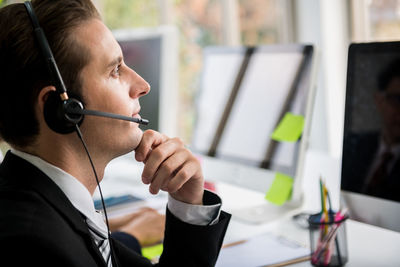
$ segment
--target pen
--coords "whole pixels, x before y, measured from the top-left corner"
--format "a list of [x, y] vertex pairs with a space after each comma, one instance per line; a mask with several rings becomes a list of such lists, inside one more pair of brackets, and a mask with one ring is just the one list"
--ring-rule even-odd
[[246, 242], [248, 240], [241, 240], [233, 242], [223, 245], [222, 248], [226, 248], [238, 245]]
[[[323, 187], [324, 203], [324, 220], [325, 224], [324, 225], [324, 229], [323, 233], [324, 233], [323, 237], [325, 238], [327, 236], [328, 232], [330, 218], [329, 217], [327, 206], [327, 189], [324, 182], [323, 184], [322, 182]], [[324, 264], [327, 265], [329, 260], [330, 251], [329, 247], [326, 247], [326, 251], [325, 251], [323, 259], [324, 259]]]
[[317, 248], [312, 257], [312, 262], [315, 264], [319, 261], [320, 253], [322, 249], [322, 243], [326, 236], [326, 221], [327, 217], [326, 210], [326, 203], [325, 188], [322, 179], [321, 175], [319, 178], [321, 205], [320, 220], [319, 235], [317, 244]]
[[319, 179], [320, 185], [320, 189], [321, 205], [321, 216], [323, 213], [324, 209], [324, 205], [323, 190], [322, 178], [321, 175]]
[[[334, 223], [341, 220], [343, 217], [340, 212], [340, 211], [336, 213], [334, 218], [333, 219], [333, 214], [331, 202], [328, 190], [327, 193], [327, 194], [329, 206], [329, 219], [332, 224], [333, 224], [332, 228], [332, 230], [334, 226], [338, 226]], [[324, 261], [324, 265], [328, 265], [331, 261], [332, 254], [333, 248], [333, 243], [329, 241], [326, 248], [327, 250]], [[339, 246], [337, 239], [334, 237], [336, 248], [338, 253], [339, 261], [341, 261], [340, 257], [340, 253]]]

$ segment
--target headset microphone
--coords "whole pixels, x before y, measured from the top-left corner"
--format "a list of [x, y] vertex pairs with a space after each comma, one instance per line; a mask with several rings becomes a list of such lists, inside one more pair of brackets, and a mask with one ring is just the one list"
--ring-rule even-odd
[[65, 107], [65, 112], [66, 116], [77, 115], [86, 115], [102, 117], [121, 120], [133, 122], [144, 125], [148, 125], [149, 121], [145, 119], [139, 118], [130, 117], [106, 112], [93, 110], [83, 109], [85, 108], [69, 105]]

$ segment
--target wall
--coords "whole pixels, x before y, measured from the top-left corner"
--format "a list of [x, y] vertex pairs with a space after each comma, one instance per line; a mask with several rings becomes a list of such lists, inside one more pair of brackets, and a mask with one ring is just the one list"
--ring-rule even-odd
[[302, 43], [314, 43], [319, 52], [319, 59], [317, 88], [311, 130], [310, 149], [325, 151], [336, 158], [341, 156], [343, 128], [344, 100], [345, 92], [347, 61], [347, 51], [349, 40], [349, 25], [348, 21], [349, 3], [345, 0], [294, 0], [296, 36], [296, 41]]

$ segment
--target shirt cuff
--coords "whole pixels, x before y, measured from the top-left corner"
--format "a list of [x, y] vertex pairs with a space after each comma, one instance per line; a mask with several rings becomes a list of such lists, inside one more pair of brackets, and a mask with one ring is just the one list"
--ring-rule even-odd
[[208, 225], [212, 225], [218, 223], [221, 209], [222, 202], [220, 198], [215, 194], [207, 190], [204, 191], [203, 202], [206, 205], [195, 205], [182, 202], [175, 199], [170, 195], [168, 195], [168, 208], [171, 213], [176, 217], [182, 221], [189, 224], [205, 226]]

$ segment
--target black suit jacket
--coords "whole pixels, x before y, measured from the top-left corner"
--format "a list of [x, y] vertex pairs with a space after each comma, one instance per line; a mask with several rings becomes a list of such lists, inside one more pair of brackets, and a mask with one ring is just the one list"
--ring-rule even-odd
[[369, 192], [363, 192], [362, 190], [366, 179], [371, 171], [371, 168], [378, 151], [380, 137], [380, 133], [372, 132], [371, 133], [355, 134], [347, 134], [344, 138], [343, 156], [341, 188], [344, 190], [360, 193], [364, 193], [373, 196], [395, 201], [400, 201], [400, 163], [399, 159], [395, 162], [391, 171], [384, 179], [381, 185], [373, 193]]
[[[34, 165], [8, 152], [0, 168], [0, 266], [86, 266], [105, 266], [104, 260], [92, 239], [85, 223], [80, 213], [74, 207], [56, 184]], [[219, 223], [211, 226], [196, 226], [185, 223], [176, 218], [167, 209], [164, 245], [164, 251], [157, 266], [214, 266], [230, 219], [230, 214], [221, 212]], [[128, 266], [153, 266], [149, 261], [125, 246], [117, 240], [111, 239], [113, 245], [117, 263], [119, 267]], [[205, 204], [216, 196], [205, 193]]]

